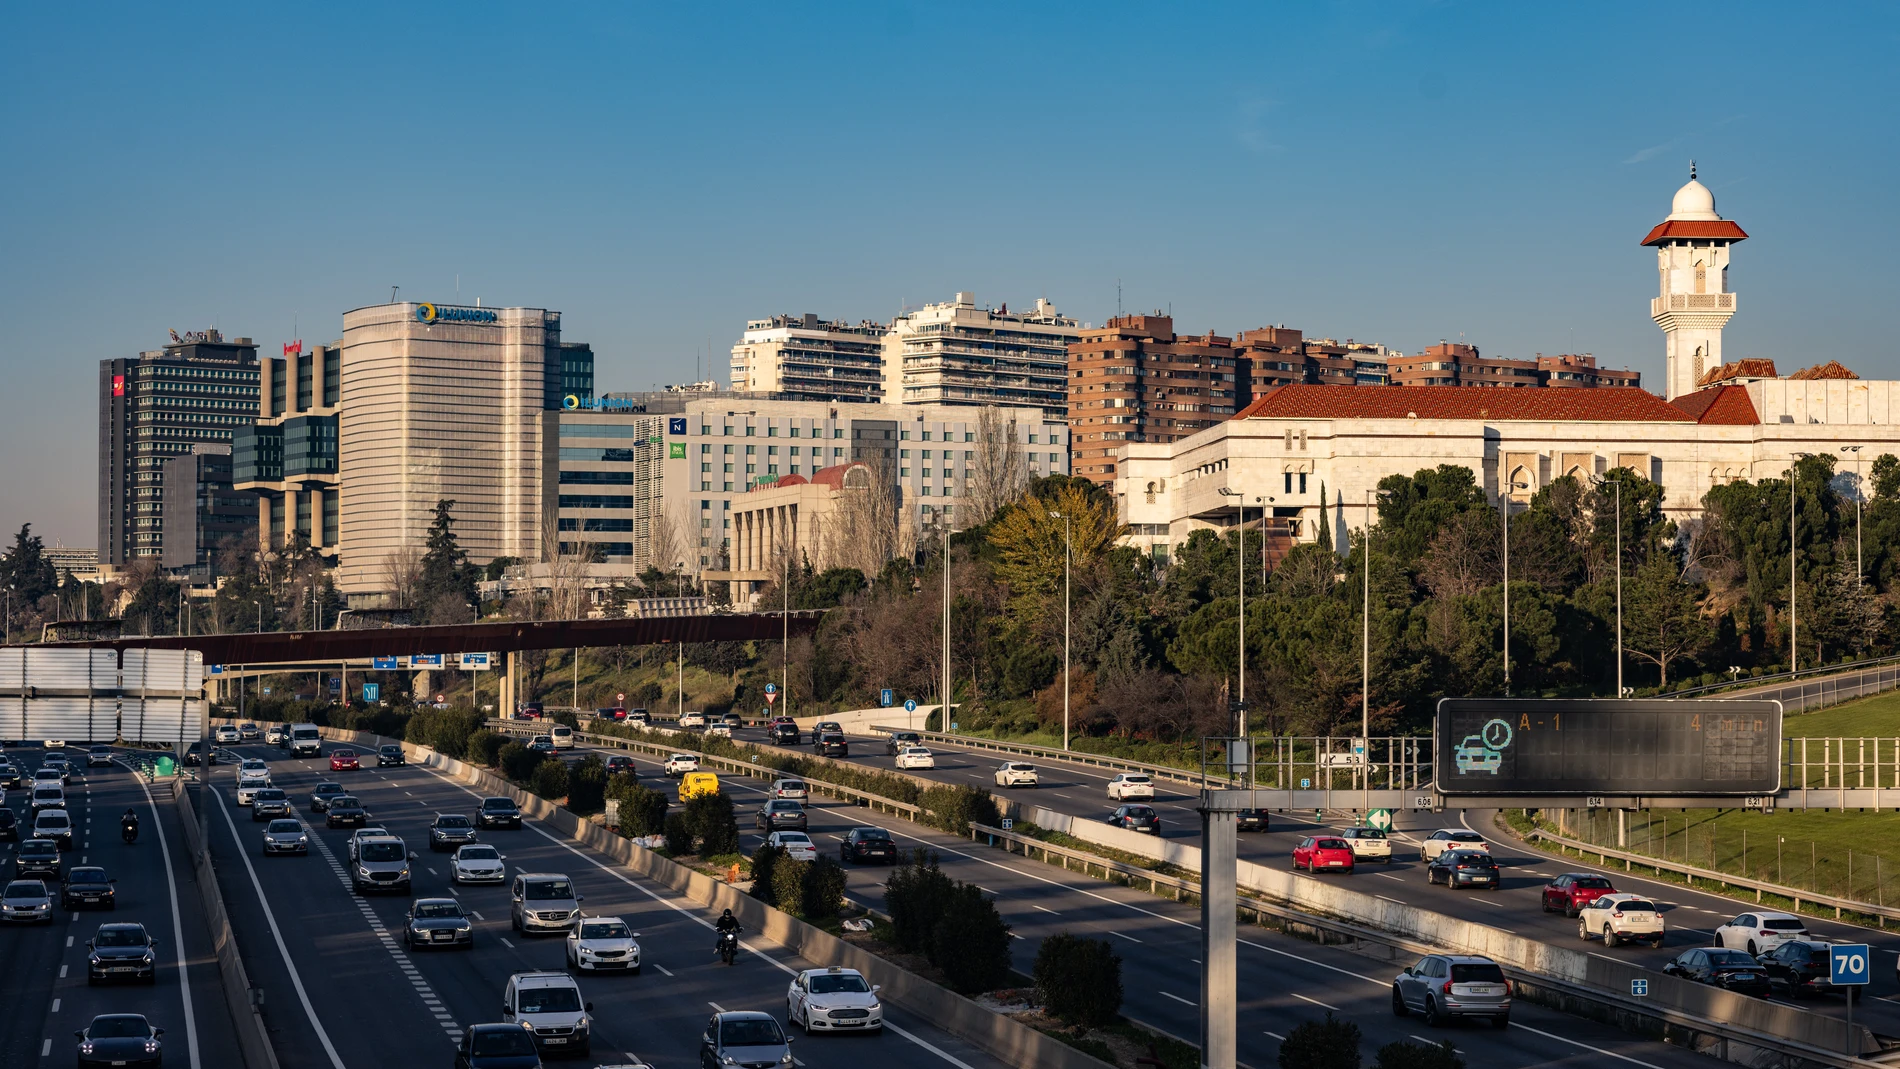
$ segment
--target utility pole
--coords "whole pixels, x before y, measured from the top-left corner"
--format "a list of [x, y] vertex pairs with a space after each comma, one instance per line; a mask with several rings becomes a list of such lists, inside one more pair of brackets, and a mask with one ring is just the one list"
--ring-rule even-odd
[[1622, 562], [1621, 539], [1622, 530], [1621, 509], [1621, 493], [1622, 479], [1616, 481], [1616, 532], [1615, 536], [1616, 616], [1616, 697], [1621, 698], [1624, 694], [1623, 672], [1624, 668], [1622, 591]]
[[1865, 494], [1865, 487], [1861, 476], [1860, 461], [1861, 445], [1841, 446], [1841, 452], [1852, 453], [1855, 465], [1856, 542], [1856, 570], [1857, 590], [1862, 587], [1864, 580], [1864, 567], [1862, 553], [1862, 536], [1861, 532], [1862, 514], [1862, 504]]
[[1514, 478], [1506, 483], [1506, 487], [1501, 496], [1503, 512], [1503, 676], [1505, 697], [1510, 697], [1510, 657], [1509, 648], [1510, 626], [1509, 565], [1509, 518], [1511, 506], [1510, 494], [1516, 490], [1528, 488], [1528, 484], [1517, 482]]
[[942, 715], [942, 729], [947, 735], [951, 730], [951, 696], [952, 692], [950, 631], [951, 625], [951, 551], [949, 522], [945, 520], [943, 524], [943, 566], [944, 570], [942, 640], [942, 683], [941, 687]]
[[791, 700], [789, 694], [789, 592], [794, 564], [788, 549], [785, 561], [782, 583], [782, 655], [780, 692], [786, 704], [783, 716], [791, 716]]
[[[1217, 489], [1221, 496], [1237, 498], [1237, 539], [1238, 615], [1237, 696], [1235, 706], [1238, 716], [1236, 735], [1243, 741], [1243, 748], [1247, 737], [1245, 694], [1245, 629], [1244, 618], [1246, 561], [1244, 515], [1244, 494], [1228, 487], [1221, 487]], [[1265, 509], [1263, 505], [1263, 550]], [[1250, 754], [1246, 760], [1251, 768]]]
[[1051, 511], [1050, 515], [1064, 519], [1064, 547], [1065, 553], [1064, 576], [1064, 642], [1063, 665], [1063, 748], [1066, 752], [1070, 747], [1070, 619], [1071, 597], [1070, 581], [1071, 535], [1071, 521], [1068, 515]]
[[1804, 452], [1792, 453], [1794, 460], [1789, 470], [1790, 496], [1790, 660], [1791, 675], [1798, 674], [1798, 625], [1796, 557], [1797, 553], [1796, 530], [1796, 512], [1798, 461], [1811, 455]]

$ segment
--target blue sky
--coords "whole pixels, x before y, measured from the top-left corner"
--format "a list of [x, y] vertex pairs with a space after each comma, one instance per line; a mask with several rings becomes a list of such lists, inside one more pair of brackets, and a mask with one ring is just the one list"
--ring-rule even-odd
[[96, 361], [157, 347], [167, 330], [214, 326], [265, 345], [336, 338], [344, 310], [389, 298], [474, 301], [560, 308], [567, 338], [594, 343], [602, 390], [687, 380], [710, 347], [715, 378], [746, 318], [807, 311], [856, 321], [972, 289], [980, 301], [1025, 304], [1037, 296], [1097, 325], [1116, 309], [1172, 308], [1179, 330], [1230, 332], [1274, 322], [1406, 349], [1463, 337], [1495, 355], [1592, 351], [1606, 364], [1660, 374], [1661, 336], [1647, 316], [1654, 261], [1639, 245], [1696, 158], [1721, 211], [1751, 232], [1730, 273], [1741, 306], [1725, 337], [1728, 356], [1770, 356], [1789, 368], [1836, 357], [1869, 377], [1900, 377], [1885, 310], [1893, 303], [1895, 51], [1900, 19], [1883, 7], [1430, 4], [940, 5], [896, 1], [865, 5], [250, 5], [87, 9], [44, 4], [12, 10], [0, 131], [11, 150], [0, 173], [0, 450], [0, 522], [81, 546], [95, 543]]

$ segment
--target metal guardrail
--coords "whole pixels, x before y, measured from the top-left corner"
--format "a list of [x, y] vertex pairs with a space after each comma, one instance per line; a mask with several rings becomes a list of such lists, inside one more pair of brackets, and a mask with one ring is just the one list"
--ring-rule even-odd
[[[1787, 672], [1726, 682], [1655, 695], [1660, 698], [1692, 698], [1733, 691], [1763, 691], [1746, 695], [1753, 698], [1782, 701], [1786, 712], [1797, 713], [1807, 711], [1809, 694], [1820, 699], [1815, 705], [1826, 705], [1900, 686], [1900, 654], [1845, 665], [1838, 664], [1819, 666], [1794, 673]], [[1770, 686], [1778, 682], [1786, 685], [1778, 687]], [[1740, 696], [1728, 692], [1725, 697]], [[1849, 684], [1849, 677], [1859, 677]]]
[[897, 732], [913, 732], [926, 742], [936, 742], [1002, 754], [1013, 754], [1066, 761], [1122, 771], [1146, 773], [1157, 778], [1199, 787], [1202, 777], [1196, 772], [1171, 766], [1158, 765], [1090, 753], [980, 738], [967, 735], [926, 731], [903, 727], [871, 725], [868, 730], [888, 735]]
[[1580, 857], [1599, 856], [1599, 863], [1606, 866], [1609, 859], [1625, 861], [1627, 872], [1637, 866], [1661, 872], [1672, 872], [1684, 876], [1692, 887], [1697, 879], [1713, 885], [1735, 887], [1756, 891], [1758, 903], [1762, 894], [1772, 894], [1792, 900], [1799, 911], [1803, 902], [1834, 909], [1838, 919], [1844, 911], [1875, 917], [1882, 929], [1886, 919], [1900, 920], [1900, 909], [1802, 890], [1751, 878], [1698, 867], [1638, 853], [1590, 844], [1541, 829], [1533, 829], [1526, 834], [1536, 839], [1578, 851]]
[[[919, 806], [875, 794], [750, 762], [689, 750], [714, 769], [733, 772], [768, 781], [795, 777], [821, 793], [873, 809], [891, 812], [918, 822], [921, 810]], [[577, 730], [573, 736], [579, 741], [602, 748], [630, 750], [656, 755], [680, 752], [682, 748]], [[487, 722], [490, 729], [511, 735], [529, 735], [546, 733], [534, 730], [535, 723], [494, 719]], [[647, 729], [652, 731], [675, 734], [667, 729]]]

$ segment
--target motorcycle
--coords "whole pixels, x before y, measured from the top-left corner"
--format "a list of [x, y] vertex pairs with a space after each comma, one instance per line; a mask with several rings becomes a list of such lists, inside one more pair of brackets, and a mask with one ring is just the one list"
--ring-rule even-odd
[[131, 844], [136, 841], [138, 834], [138, 825], [131, 823], [126, 823], [122, 825], [122, 837], [125, 843]]
[[735, 963], [738, 950], [738, 933], [743, 929], [733, 929], [735, 930], [720, 933], [718, 941], [718, 952], [723, 962], [730, 967]]

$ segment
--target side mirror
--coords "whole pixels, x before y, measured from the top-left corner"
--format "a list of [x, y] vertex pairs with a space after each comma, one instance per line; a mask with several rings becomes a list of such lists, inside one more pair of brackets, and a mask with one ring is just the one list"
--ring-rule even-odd
[[507, 860], [507, 855], [498, 855], [498, 860]]
[[154, 1028], [153, 1033], [154, 1037], [165, 1035], [165, 1030], [162, 1028]]
[[881, 991], [881, 985], [874, 984], [871, 988], [872, 993], [877, 993]]
[[93, 947], [93, 941], [89, 939], [84, 944], [85, 948], [92, 949]]
[[576, 894], [575, 899], [576, 903], [580, 902], [585, 901], [585, 896], [577, 895]]
[[116, 884], [117, 881], [116, 878], [109, 878], [107, 882], [110, 884]]
[[75, 1030], [73, 1034], [75, 1038], [84, 1039], [86, 1038], [86, 1034], [84, 1030]]

